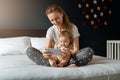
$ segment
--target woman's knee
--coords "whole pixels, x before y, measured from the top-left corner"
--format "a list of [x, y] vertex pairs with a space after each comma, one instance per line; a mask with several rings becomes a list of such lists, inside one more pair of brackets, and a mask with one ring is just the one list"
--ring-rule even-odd
[[41, 51], [33, 47], [29, 47], [28, 49], [27, 47], [26, 53], [29, 54], [27, 53], [32, 54], [37, 52], [38, 53]]
[[90, 47], [86, 47], [84, 48], [83, 48], [79, 51], [82, 52], [88, 52], [94, 54], [94, 52], [92, 48]]
[[92, 60], [94, 52], [92, 48], [88, 47], [81, 49], [76, 55], [77, 61], [78, 59], [78, 64], [81, 65], [86, 65], [87, 64]]
[[44, 58], [42, 52], [39, 50], [33, 47], [29, 47], [26, 51], [28, 58], [34, 62], [39, 65], [50, 66], [50, 65], [47, 59]]

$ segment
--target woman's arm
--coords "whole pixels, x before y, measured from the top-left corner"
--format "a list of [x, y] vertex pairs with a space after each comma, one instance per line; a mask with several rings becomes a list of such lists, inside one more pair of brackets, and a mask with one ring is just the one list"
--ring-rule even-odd
[[78, 36], [74, 38], [73, 41], [73, 49], [71, 51], [70, 49], [71, 55], [75, 55], [79, 50], [79, 36]]
[[[54, 43], [52, 39], [48, 39], [47, 37], [46, 44], [46, 48], [54, 48]], [[43, 55], [46, 59], [47, 58], [51, 56], [51, 53], [46, 50], [43, 51]]]
[[46, 48], [54, 48], [54, 41], [52, 39], [48, 39], [48, 37], [46, 43]]

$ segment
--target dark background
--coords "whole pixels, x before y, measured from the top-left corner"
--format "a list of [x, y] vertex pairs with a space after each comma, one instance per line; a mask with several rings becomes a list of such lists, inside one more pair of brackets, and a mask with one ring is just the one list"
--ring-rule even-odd
[[[78, 28], [81, 35], [80, 38], [80, 48], [88, 47], [92, 47], [96, 55], [105, 56], [106, 56], [106, 41], [109, 40], [120, 40], [120, 36], [119, 34], [120, 32], [118, 28], [119, 28], [119, 21], [120, 17], [119, 6], [119, 0], [113, 0], [112, 3], [109, 4], [106, 2], [107, 7], [112, 10], [112, 14], [109, 16], [106, 14], [102, 20], [103, 22], [105, 18], [107, 21], [108, 19], [108, 24], [109, 25], [105, 26], [101, 24], [97, 24], [99, 27], [96, 29], [90, 26], [89, 24], [85, 26], [81, 25], [84, 20], [86, 23], [90, 21], [86, 21], [81, 13], [81, 9], [79, 7], [78, 9], [78, 4], [80, 3], [84, 5], [85, 4], [81, 3], [82, 0], [78, 1], [80, 0], [0, 0], [0, 29], [6, 28], [7, 29], [11, 28], [24, 29], [48, 29], [51, 25], [51, 24], [45, 14], [45, 11], [48, 5], [51, 4], [55, 3], [59, 5], [65, 10], [69, 17], [72, 22], [77, 25]], [[94, 0], [85, 0], [86, 2], [90, 3]], [[89, 10], [84, 7], [81, 8], [86, 11]], [[90, 7], [95, 7], [94, 5], [90, 5]], [[105, 0], [103, 1], [108, 1], [109, 0]], [[102, 5], [101, 3], [100, 5]]]

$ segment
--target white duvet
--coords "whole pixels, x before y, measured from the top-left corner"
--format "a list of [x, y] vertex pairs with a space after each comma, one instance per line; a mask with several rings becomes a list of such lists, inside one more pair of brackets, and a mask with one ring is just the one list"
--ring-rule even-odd
[[107, 59], [103, 57], [97, 56], [94, 55], [93, 59], [88, 65], [79, 67], [77, 68], [63, 68], [47, 67], [39, 65], [36, 65], [35, 63], [28, 59], [27, 55], [10, 55], [8, 56], [0, 56], [0, 80], [120, 80], [120, 60], [113, 60]]

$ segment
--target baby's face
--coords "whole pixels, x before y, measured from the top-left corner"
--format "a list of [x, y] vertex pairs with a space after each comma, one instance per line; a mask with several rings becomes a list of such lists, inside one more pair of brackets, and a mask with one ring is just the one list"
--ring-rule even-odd
[[67, 48], [69, 46], [70, 42], [69, 38], [67, 37], [60, 37], [60, 44], [62, 47], [66, 47]]

